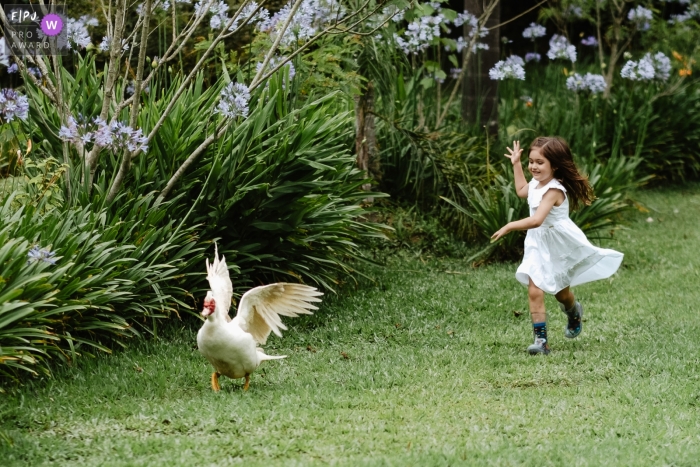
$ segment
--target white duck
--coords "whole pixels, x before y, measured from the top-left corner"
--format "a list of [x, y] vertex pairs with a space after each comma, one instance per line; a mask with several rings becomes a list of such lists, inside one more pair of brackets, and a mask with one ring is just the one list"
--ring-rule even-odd
[[279, 316], [296, 317], [300, 314], [311, 314], [317, 307], [308, 302], [320, 302], [319, 296], [323, 294], [313, 287], [300, 284], [278, 283], [256, 287], [246, 292], [241, 298], [235, 319], [231, 320], [228, 313], [231, 304], [233, 289], [224, 257], [218, 258], [218, 252], [215, 246], [215, 259], [211, 265], [206, 260], [207, 278], [211, 289], [206, 296], [202, 313], [206, 320], [197, 335], [198, 349], [216, 369], [210, 378], [213, 391], [221, 390], [218, 379], [221, 374], [233, 379], [245, 378], [244, 390], [248, 390], [250, 374], [254, 372], [262, 361], [285, 358], [287, 356], [268, 356], [257, 345], [264, 345], [271, 331], [281, 338], [281, 329], [286, 329]]

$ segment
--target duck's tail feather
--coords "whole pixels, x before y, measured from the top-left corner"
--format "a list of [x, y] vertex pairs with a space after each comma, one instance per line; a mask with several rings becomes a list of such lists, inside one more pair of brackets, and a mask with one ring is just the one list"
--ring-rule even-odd
[[262, 350], [258, 349], [258, 354], [259, 360], [260, 362], [268, 360], [272, 360], [283, 359], [287, 357], [286, 355], [276, 356], [274, 356], [266, 355]]

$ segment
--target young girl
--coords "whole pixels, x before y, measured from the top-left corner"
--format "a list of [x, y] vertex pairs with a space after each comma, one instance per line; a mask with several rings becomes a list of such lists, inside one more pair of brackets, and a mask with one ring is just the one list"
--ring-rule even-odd
[[528, 288], [529, 304], [535, 337], [534, 343], [527, 348], [531, 355], [550, 353], [547, 334], [544, 293], [554, 294], [562, 309], [569, 319], [564, 333], [567, 338], [575, 338], [581, 333], [583, 309], [570, 290], [571, 286], [609, 277], [617, 271], [624, 255], [614, 250], [598, 248], [590, 243], [583, 232], [569, 218], [569, 204], [574, 210], [580, 205], [590, 205], [594, 197], [592, 189], [586, 177], [579, 173], [569, 148], [562, 139], [554, 137], [537, 137], [530, 147], [528, 168], [533, 177], [529, 184], [525, 178], [520, 160], [522, 150], [518, 141], [514, 141], [513, 149], [508, 148], [509, 154], [504, 154], [512, 161], [517, 195], [522, 198], [527, 197], [530, 210], [530, 217], [509, 223], [493, 234], [492, 242], [514, 230], [527, 230], [523, 260], [516, 273], [516, 279]]

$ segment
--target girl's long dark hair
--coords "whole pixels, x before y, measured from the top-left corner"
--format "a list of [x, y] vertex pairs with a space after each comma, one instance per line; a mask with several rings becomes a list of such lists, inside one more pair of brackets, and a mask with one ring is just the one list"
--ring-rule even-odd
[[548, 159], [554, 171], [554, 177], [561, 182], [566, 189], [570, 200], [572, 210], [576, 210], [581, 204], [586, 205], [590, 205], [595, 198], [592, 187], [590, 185], [587, 176], [581, 174], [574, 162], [570, 148], [563, 139], [556, 137], [538, 137], [531, 143], [530, 150], [538, 148], [544, 157]]

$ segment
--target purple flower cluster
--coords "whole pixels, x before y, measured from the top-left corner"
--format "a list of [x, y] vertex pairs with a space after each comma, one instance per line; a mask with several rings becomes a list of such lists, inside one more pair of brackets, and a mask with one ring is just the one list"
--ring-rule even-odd
[[575, 92], [588, 91], [594, 94], [602, 92], [608, 87], [603, 75], [587, 73], [582, 76], [579, 73], [575, 73], [567, 78], [566, 83], [567, 88]]
[[548, 58], [552, 60], [557, 59], [566, 59], [576, 63], [577, 56], [576, 49], [572, 44], [570, 44], [567, 38], [563, 36], [555, 34], [550, 40], [550, 49], [547, 54]]
[[545, 36], [546, 32], [546, 28], [544, 26], [537, 24], [533, 22], [530, 26], [525, 29], [522, 34], [524, 38], [530, 39], [534, 41], [536, 38]]
[[[478, 18], [467, 11], [458, 14], [454, 20], [449, 20], [443, 12], [440, 3], [429, 3], [433, 9], [433, 13], [416, 18], [408, 24], [406, 29], [402, 35], [394, 33], [394, 38], [398, 46], [407, 54], [416, 54], [425, 50], [432, 45], [437, 44], [443, 29], [449, 32], [449, 26], [462, 27], [468, 25], [467, 37], [459, 36], [454, 46], [448, 45], [444, 47], [448, 51], [455, 49], [460, 53], [477, 33], [478, 27]], [[488, 49], [488, 45], [476, 42], [472, 53], [479, 49]], [[488, 30], [481, 28], [479, 32], [479, 38], [488, 35]]]
[[56, 264], [55, 253], [47, 249], [41, 249], [36, 245], [30, 249], [27, 254], [28, 258], [28, 264], [41, 261], [54, 265]]
[[234, 119], [240, 116], [247, 117], [249, 112], [248, 105], [250, 98], [250, 93], [247, 87], [240, 83], [230, 83], [222, 90], [219, 103], [216, 112], [221, 114], [228, 118]]
[[67, 28], [68, 48], [73, 49], [83, 49], [92, 43], [87, 28], [89, 26], [96, 26], [99, 24], [96, 18], [88, 15], [83, 15], [78, 19], [68, 18], [67, 23]]
[[621, 71], [621, 77], [635, 81], [641, 81], [658, 80], [665, 81], [670, 77], [671, 65], [670, 59], [660, 51], [652, 56], [649, 52], [638, 61], [629, 60], [623, 67]]
[[542, 56], [538, 53], [530, 52], [531, 53], [526, 53], [525, 58], [524, 56], [525, 62], [529, 62], [534, 60], [536, 62], [540, 62]]
[[587, 46], [594, 47], [598, 45], [598, 42], [595, 36], [589, 36], [589, 37], [582, 39], [581, 42], [582, 45]]
[[628, 14], [628, 20], [636, 24], [639, 29], [644, 30], [648, 30], [650, 27], [650, 22], [653, 18], [653, 14], [651, 10], [644, 7], [640, 5], [635, 8], [631, 9]]
[[[111, 46], [112, 39], [111, 36], [104, 36], [101, 42], [98, 46], [99, 50], [103, 52], [106, 52], [110, 50]], [[122, 52], [125, 52], [129, 50], [129, 44], [128, 44], [126, 39], [122, 39]]]
[[525, 71], [523, 65], [523, 59], [517, 56], [512, 56], [504, 61], [497, 62], [493, 68], [489, 70], [489, 77], [493, 80], [515, 79], [524, 80], [525, 78]]
[[9, 122], [13, 120], [16, 116], [22, 120], [26, 120], [28, 115], [29, 105], [27, 97], [20, 94], [14, 90], [9, 88], [0, 90], [0, 116], [4, 121]]
[[61, 126], [59, 133], [59, 137], [64, 140], [75, 142], [79, 141], [85, 144], [93, 142], [96, 146], [108, 149], [115, 153], [120, 151], [126, 149], [132, 152], [138, 150], [143, 152], [147, 152], [148, 148], [147, 144], [148, 140], [143, 134], [141, 129], [134, 129], [117, 120], [108, 125], [104, 120], [96, 117], [91, 120], [87, 120], [83, 116], [79, 115], [77, 120], [71, 116], [68, 120], [68, 126]]

